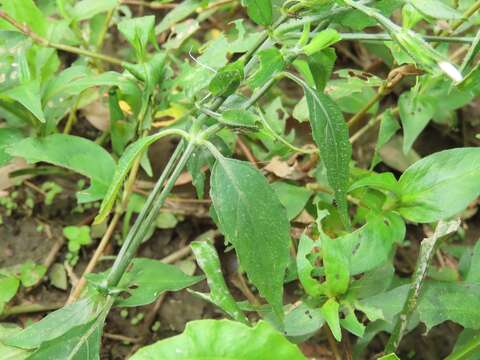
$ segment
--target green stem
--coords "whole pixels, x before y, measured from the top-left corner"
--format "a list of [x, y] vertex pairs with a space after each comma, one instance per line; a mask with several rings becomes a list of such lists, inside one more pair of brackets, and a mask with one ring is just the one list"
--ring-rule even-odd
[[461, 19], [458, 20], [452, 25], [451, 30], [445, 29], [447, 30], [442, 31], [441, 35], [447, 35], [447, 34], [455, 32], [458, 28], [476, 12], [480, 9], [480, 0], [478, 0], [468, 8], [463, 15]]
[[116, 287], [126, 269], [135, 255], [137, 249], [143, 241], [145, 236], [153, 223], [166, 198], [170, 192], [194, 149], [195, 145], [191, 140], [182, 156], [180, 156], [184, 146], [184, 141], [183, 139], [176, 149], [163, 172], [149, 196], [138, 217], [130, 231], [113, 265], [110, 273], [107, 279], [107, 286], [112, 287]]
[[14, 19], [4, 11], [0, 10], [0, 18], [5, 20], [25, 35], [29, 37], [41, 46], [48, 47], [63, 51], [96, 59], [117, 65], [123, 66], [126, 62], [120, 59], [109, 56], [84, 49], [79, 48], [63, 44], [54, 43], [32, 31], [27, 25], [21, 24]]
[[387, 354], [395, 352], [399, 345], [408, 324], [410, 317], [415, 309], [416, 309], [419, 297], [427, 271], [435, 250], [437, 243], [440, 238], [449, 234], [457, 230], [460, 224], [460, 220], [456, 220], [449, 222], [440, 221], [437, 226], [433, 235], [424, 239], [421, 244], [420, 251], [414, 275], [405, 303], [396, 323], [393, 331], [385, 348], [385, 353]]
[[[373, 34], [365, 33], [340, 33], [341, 41], [348, 41], [352, 40], [359, 41], [370, 41], [379, 42], [390, 41], [394, 41], [389, 33], [377, 33]], [[419, 35], [424, 40], [428, 42], [462, 43], [469, 44], [474, 41], [475, 37], [453, 37], [441, 36]], [[288, 40], [289, 38], [296, 39], [301, 37], [302, 33], [298, 32], [292, 32], [285, 36]], [[312, 37], [316, 34], [310, 33], [310, 37]]]

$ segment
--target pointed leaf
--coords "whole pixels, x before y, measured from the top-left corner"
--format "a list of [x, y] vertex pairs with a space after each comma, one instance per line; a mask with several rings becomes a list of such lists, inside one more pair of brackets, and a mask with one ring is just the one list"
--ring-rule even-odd
[[335, 299], [331, 298], [324, 303], [321, 308], [321, 312], [331, 331], [335, 339], [340, 342], [342, 338], [342, 334], [340, 326], [339, 311], [339, 304]]
[[222, 309], [235, 320], [244, 323], [248, 323], [246, 318], [238, 306], [235, 300], [228, 289], [222, 272], [219, 258], [215, 249], [212, 245], [205, 241], [196, 241], [191, 243], [192, 250], [199, 265], [206, 275], [209, 287], [211, 291], [210, 296], [211, 301]]
[[40, 321], [29, 326], [23, 330], [3, 341], [6, 345], [14, 346], [25, 349], [34, 349], [38, 347], [43, 343], [61, 336], [76, 327], [90, 322], [96, 315], [100, 305], [92, 298], [85, 298], [51, 313]]
[[321, 158], [325, 165], [327, 172], [328, 182], [335, 192], [335, 197], [343, 222], [348, 227], [350, 223], [348, 215], [347, 193], [349, 178], [349, 164], [352, 152], [352, 148], [349, 139], [349, 131], [342, 114], [339, 108], [327, 95], [319, 93], [302, 81], [310, 115], [310, 122], [312, 129], [313, 137], [319, 148]]
[[18, 102], [31, 112], [40, 122], [45, 123], [46, 121], [41, 102], [40, 86], [38, 81], [31, 81], [26, 83], [19, 85], [0, 94], [0, 97], [7, 97]]
[[222, 157], [217, 160], [212, 172], [211, 183], [211, 198], [219, 221], [220, 227], [227, 239], [235, 248], [242, 267], [247, 273], [250, 280], [273, 307], [278, 316], [282, 315], [282, 299], [284, 274], [289, 261], [290, 227], [286, 212], [264, 176], [249, 163]]
[[201, 320], [188, 323], [184, 332], [180, 335], [166, 339], [145, 347], [132, 356], [130, 360], [147, 360], [151, 359], [174, 360], [191, 360], [214, 359], [244, 360], [273, 359], [306, 360], [300, 350], [275, 330], [267, 322], [261, 321], [252, 328], [237, 322], [226, 320]]
[[118, 287], [127, 289], [130, 297], [117, 299], [116, 304], [118, 306], [126, 307], [146, 305], [156, 300], [160, 294], [166, 291], [177, 291], [197, 283], [203, 279], [203, 276], [191, 276], [187, 275], [174, 265], [165, 264], [158, 260], [143, 258], [135, 258], [132, 263], [132, 268], [124, 274]]
[[258, 53], [259, 62], [260, 62], [259, 68], [252, 76], [248, 81], [250, 86], [254, 89], [263, 85], [269, 80], [276, 74], [284, 69], [285, 65], [285, 61], [281, 52], [277, 48], [273, 47], [268, 49], [263, 50]]
[[113, 178], [115, 163], [110, 154], [100, 146], [94, 142], [87, 139], [75, 136], [62, 134], [54, 134], [49, 136], [41, 138], [28, 138], [10, 146], [7, 151], [11, 155], [25, 158], [29, 163], [46, 162], [72, 170], [90, 178], [91, 182], [90, 187], [77, 193], [78, 202], [85, 202], [94, 201], [103, 198]]
[[404, 172], [399, 181], [401, 196], [401, 203], [398, 210], [402, 216], [411, 221], [425, 223], [448, 218], [465, 209], [480, 193], [480, 185], [478, 181], [480, 174], [480, 148], [470, 148], [466, 147], [441, 151], [417, 161]]
[[273, 18], [273, 13], [272, 4], [271, 0], [244, 0], [247, 8], [247, 13], [250, 18], [256, 23], [260, 25], [271, 25]]

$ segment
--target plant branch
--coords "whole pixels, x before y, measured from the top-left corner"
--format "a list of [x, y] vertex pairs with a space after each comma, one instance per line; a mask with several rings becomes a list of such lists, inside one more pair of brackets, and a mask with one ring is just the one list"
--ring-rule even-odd
[[[377, 42], [394, 41], [389, 33], [377, 33], [373, 34], [367, 33], [340, 33], [341, 39], [340, 41], [364, 41]], [[474, 37], [459, 37], [437, 36], [423, 35], [419, 34], [419, 36], [423, 38], [424, 41], [429, 42], [459, 43], [470, 44], [474, 41]], [[291, 32], [284, 36], [288, 39], [296, 39], [301, 37], [302, 33], [300, 32]], [[310, 33], [309, 37], [313, 37], [317, 33]]]
[[460, 19], [455, 22], [454, 23], [450, 29], [446, 29], [442, 31], [441, 35], [444, 36], [454, 32], [466, 21], [476, 12], [480, 9], [480, 0], [478, 0], [474, 3], [466, 10], [461, 19]]
[[31, 38], [36, 43], [41, 46], [52, 48], [63, 51], [96, 59], [107, 62], [113, 64], [122, 66], [127, 63], [120, 59], [114, 57], [75, 47], [63, 44], [55, 43], [51, 42], [47, 39], [41, 36], [33, 31], [25, 24], [21, 24], [14, 19], [4, 11], [0, 9], [0, 17], [9, 23], [21, 32], [26, 36]]
[[420, 252], [412, 282], [405, 302], [402, 310], [399, 315], [393, 331], [385, 348], [385, 353], [388, 354], [396, 351], [399, 345], [410, 318], [417, 305], [420, 293], [429, 265], [434, 254], [436, 245], [439, 239], [457, 230], [460, 224], [460, 220], [455, 220], [447, 222], [440, 221], [437, 226], [433, 235], [424, 239], [421, 244]]
[[[149, 196], [145, 205], [131, 230], [127, 236], [125, 243], [117, 257], [107, 278], [107, 286], [114, 287], [117, 285], [126, 269], [135, 255], [136, 251], [144, 239], [146, 234], [155, 220], [160, 209], [163, 205], [168, 195], [172, 189], [176, 181], [181, 174], [187, 162], [194, 150], [196, 146], [195, 142], [190, 141], [181, 157], [173, 170], [171, 175], [163, 187], [164, 181], [161, 179], [167, 177], [162, 175], [157, 183], [157, 185]], [[168, 174], [170, 167], [167, 167], [163, 172]], [[151, 203], [151, 209], [148, 207]], [[159, 192], [160, 188], [164, 189]]]

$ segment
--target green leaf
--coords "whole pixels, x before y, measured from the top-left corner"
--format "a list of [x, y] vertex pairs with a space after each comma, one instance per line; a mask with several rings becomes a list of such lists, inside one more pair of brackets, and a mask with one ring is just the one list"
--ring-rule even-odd
[[285, 65], [285, 61], [281, 52], [277, 48], [273, 47], [258, 52], [258, 58], [260, 63], [257, 71], [251, 77], [248, 82], [251, 88], [254, 89], [263, 85], [269, 80], [284, 69]]
[[480, 241], [476, 241], [474, 248], [472, 250], [471, 257], [469, 261], [470, 265], [468, 269], [468, 271], [465, 276], [465, 282], [469, 282], [480, 283]]
[[206, 241], [196, 241], [191, 243], [191, 246], [196, 259], [201, 269], [203, 270], [207, 277], [207, 281], [211, 291], [210, 296], [211, 301], [222, 309], [235, 320], [244, 323], [248, 323], [247, 319], [238, 306], [235, 300], [228, 289], [222, 273], [220, 261], [214, 247]]
[[399, 215], [393, 212], [389, 212], [385, 214], [373, 216], [369, 218], [367, 224], [354, 232], [333, 240], [342, 244], [344, 253], [349, 254], [349, 262], [348, 267], [352, 276], [371, 270], [383, 264], [389, 257], [391, 251], [394, 244], [402, 242], [405, 236], [405, 223]]
[[343, 222], [348, 228], [350, 221], [348, 216], [347, 193], [349, 178], [349, 164], [352, 152], [352, 148], [349, 139], [349, 131], [342, 114], [338, 107], [327, 95], [319, 93], [302, 81], [309, 111], [313, 137], [319, 148], [323, 162], [326, 168], [328, 181], [335, 193], [335, 199]]
[[326, 294], [330, 297], [334, 297], [343, 294], [347, 291], [350, 282], [349, 261], [347, 254], [344, 249], [341, 242], [337, 239], [332, 239], [323, 233], [321, 235], [321, 246], [323, 263], [325, 275], [325, 281], [324, 285], [326, 289]]
[[306, 256], [312, 256], [314, 247], [318, 247], [313, 240], [308, 237], [304, 232], [300, 238], [297, 253], [296, 261], [298, 277], [307, 294], [313, 297], [316, 297], [324, 293], [324, 288], [317, 279], [312, 276], [312, 273], [315, 268], [312, 263], [312, 261]]
[[118, 5], [118, 0], [104, 0], [100, 1], [94, 0], [83, 0], [75, 3], [74, 7], [73, 7], [71, 16], [76, 20], [74, 21], [80, 21], [84, 20], [89, 19], [100, 13], [112, 10]]
[[87, 89], [92, 87], [105, 85], [108, 86], [117, 86], [123, 89], [124, 87], [128, 86], [137, 91], [136, 96], [141, 96], [133, 81], [121, 74], [116, 72], [106, 72], [99, 74], [95, 74], [87, 67], [79, 65], [75, 65], [66, 69], [50, 80], [46, 85], [43, 95], [43, 100], [48, 101], [58, 96], [67, 97], [77, 95]]
[[349, 192], [364, 187], [369, 187], [377, 189], [391, 192], [395, 194], [399, 193], [400, 189], [399, 185], [395, 177], [392, 173], [388, 172], [382, 173], [373, 173], [360, 179], [350, 186]]
[[32, 360], [58, 359], [81, 360], [99, 360], [100, 346], [103, 324], [103, 317], [100, 317], [90, 322], [73, 328], [59, 337], [42, 343], [37, 351], [36, 351], [27, 359]]
[[258, 129], [258, 125], [257, 125], [260, 121], [260, 119], [250, 111], [241, 109], [229, 109], [221, 113], [221, 117], [218, 119], [220, 123], [233, 127], [249, 129]]
[[410, 150], [414, 142], [432, 118], [435, 112], [435, 107], [432, 101], [429, 97], [423, 96], [414, 91], [409, 91], [401, 95], [398, 102], [400, 117], [403, 129], [404, 138], [403, 151], [406, 155]]
[[26, 360], [31, 353], [28, 351], [15, 347], [11, 347], [6, 345], [2, 343], [3, 339], [13, 336], [21, 330], [21, 328], [15, 325], [5, 323], [0, 325], [0, 354], [3, 360]]
[[118, 298], [116, 302], [116, 306], [128, 307], [145, 305], [151, 303], [157, 299], [160, 294], [166, 291], [177, 291], [195, 284], [202, 280], [204, 276], [188, 276], [175, 266], [163, 263], [157, 260], [142, 258], [135, 258], [132, 263], [132, 268], [124, 274], [119, 284], [119, 288], [124, 288], [129, 293], [129, 297], [125, 298]]
[[480, 350], [480, 332], [468, 329], [464, 329], [460, 334], [457, 339], [455, 346], [451, 354], [444, 360], [475, 360]]
[[77, 193], [77, 198], [80, 203], [94, 201], [103, 198], [113, 178], [115, 163], [110, 154], [104, 149], [92, 141], [87, 139], [75, 136], [62, 134], [54, 134], [41, 138], [28, 138], [10, 146], [7, 151], [11, 155], [25, 158], [29, 163], [46, 162], [72, 170], [90, 178], [91, 182], [90, 187]]
[[18, 102], [22, 105], [34, 115], [40, 122], [45, 123], [46, 121], [41, 102], [40, 86], [38, 81], [33, 80], [23, 84], [18, 85], [0, 94], [0, 97], [6, 97]]
[[293, 220], [304, 208], [313, 193], [312, 191], [304, 187], [294, 185], [284, 182], [278, 181], [271, 184], [277, 195], [279, 199], [282, 204], [286, 209], [289, 220]]
[[175, 8], [170, 11], [162, 18], [161, 22], [157, 25], [155, 29], [155, 33], [158, 34], [170, 28], [178, 22], [184, 19], [197, 10], [201, 5], [203, 1], [195, 0], [185, 0], [178, 4]]
[[0, 166], [7, 164], [12, 158], [6, 151], [9, 145], [13, 144], [22, 140], [24, 136], [20, 130], [13, 128], [3, 127], [5, 128], [0, 128]]
[[121, 188], [124, 180], [132, 167], [136, 158], [142, 155], [147, 148], [153, 143], [163, 137], [172, 134], [167, 130], [165, 131], [161, 131], [155, 134], [141, 138], [127, 147], [119, 160], [107, 190], [94, 223], [98, 224], [105, 220], [112, 208], [116, 200], [117, 195]]
[[219, 96], [226, 97], [234, 93], [239, 86], [244, 77], [244, 71], [243, 69], [244, 65], [242, 61], [237, 61], [227, 65], [218, 70], [218, 71], [212, 79], [209, 84], [208, 90], [214, 95]]
[[358, 320], [354, 312], [354, 310], [349, 308], [347, 313], [343, 319], [340, 319], [340, 326], [356, 336], [360, 338], [362, 338], [364, 334], [365, 330], [365, 326]]
[[426, 223], [448, 218], [460, 212], [480, 194], [480, 186], [478, 180], [480, 173], [480, 148], [470, 148], [466, 147], [441, 151], [426, 157], [416, 162], [404, 172], [399, 181], [401, 196], [401, 202], [398, 210], [401, 215], [410, 221]]
[[298, 306], [294, 306], [293, 309], [285, 314], [284, 323], [284, 333], [290, 340], [297, 343], [305, 341], [316, 333], [324, 324], [324, 319], [321, 313], [321, 308], [313, 308], [302, 302]]
[[122, 20], [117, 26], [120, 33], [124, 36], [134, 49], [137, 57], [141, 61], [143, 61], [145, 57], [147, 44], [151, 39], [152, 41], [154, 36], [155, 18], [152, 14], [148, 16], [138, 17]]
[[44, 265], [40, 264], [36, 264], [30, 260], [23, 263], [20, 267], [20, 272], [19, 277], [21, 282], [24, 287], [29, 287], [34, 285], [38, 283], [42, 279], [45, 274], [47, 269]]
[[454, 19], [458, 19], [462, 18], [462, 14], [442, 1], [434, 0], [409, 0], [409, 4], [410, 3], [422, 14], [432, 18], [449, 20]]
[[382, 147], [387, 144], [400, 127], [395, 117], [390, 109], [383, 113], [380, 125], [380, 129], [379, 129], [377, 141], [375, 145], [375, 151], [374, 156], [372, 160], [371, 168], [374, 168], [381, 160], [379, 153]]
[[341, 36], [336, 30], [328, 28], [322, 31], [315, 35], [311, 41], [305, 46], [303, 48], [304, 53], [308, 56], [310, 56], [329, 47], [337, 42], [341, 40]]
[[342, 338], [342, 334], [340, 325], [339, 312], [339, 304], [334, 298], [330, 298], [323, 304], [321, 308], [321, 312], [331, 331], [335, 339], [340, 342]]
[[99, 304], [92, 297], [82, 299], [77, 302], [66, 306], [49, 314], [40, 321], [29, 326], [13, 336], [2, 341], [6, 344], [24, 349], [34, 349], [39, 347], [43, 343], [58, 338], [77, 326], [87, 324], [95, 318], [99, 308]]
[[246, 272], [250, 280], [273, 307], [279, 317], [282, 313], [282, 304], [283, 282], [286, 268], [289, 262], [290, 228], [286, 213], [274, 191], [269, 185], [265, 177], [249, 163], [221, 157], [217, 159], [212, 171], [211, 184], [211, 196], [214, 208], [218, 216], [220, 227], [227, 239], [235, 248], [242, 267]]
[[141, 349], [131, 357], [131, 360], [146, 360], [150, 359], [177, 360], [225, 359], [237, 360], [276, 359], [307, 360], [298, 348], [292, 344], [266, 322], [261, 321], [252, 328], [237, 322], [226, 320], [199, 320], [189, 322], [184, 332], [180, 335], [166, 339], [145, 347]]
[[396, 355], [394, 353], [390, 353], [390, 354], [385, 355], [379, 358], [378, 360], [400, 360], [400, 358]]
[[3, 311], [3, 308], [5, 304], [9, 302], [16, 294], [20, 284], [20, 281], [16, 277], [12, 276], [5, 276], [5, 277], [0, 275], [0, 315]]
[[[409, 289], [409, 284], [403, 285], [390, 290], [368, 298], [364, 299], [358, 302], [363, 306], [370, 308], [380, 310], [382, 315], [382, 318], [391, 323], [396, 315], [401, 312], [407, 297]], [[377, 319], [370, 318], [373, 321]], [[369, 315], [368, 313], [365, 314]]]
[[480, 306], [480, 284], [476, 283], [459, 283], [437, 282], [432, 281], [426, 282], [418, 303], [417, 311], [421, 321], [425, 323], [427, 331], [436, 325], [448, 320], [453, 321], [461, 325], [465, 328], [480, 329], [480, 313], [478, 310]]
[[[46, 18], [35, 4], [34, 0], [22, 0], [10, 1], [1, 1], [2, 9], [19, 23], [28, 25], [32, 30], [42, 36], [47, 36], [48, 22]], [[19, 30], [7, 23], [2, 19], [0, 21], [0, 28], [12, 29], [17, 31]]]
[[118, 89], [112, 88], [109, 92], [108, 104], [110, 115], [110, 131], [112, 147], [115, 153], [119, 155], [123, 154], [125, 148], [128, 143], [135, 135], [136, 125], [133, 121], [129, 122], [121, 109], [119, 105]]
[[271, 25], [273, 18], [273, 13], [272, 4], [271, 0], [245, 0], [245, 4], [247, 8], [247, 13], [250, 18], [256, 23], [260, 25]]

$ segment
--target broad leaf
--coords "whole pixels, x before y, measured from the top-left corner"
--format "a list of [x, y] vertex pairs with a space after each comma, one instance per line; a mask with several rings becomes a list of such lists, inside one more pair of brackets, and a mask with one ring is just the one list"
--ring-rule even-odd
[[235, 320], [240, 322], [247, 323], [247, 319], [238, 306], [235, 300], [228, 289], [221, 268], [220, 260], [214, 247], [206, 241], [196, 241], [191, 244], [192, 250], [199, 265], [206, 275], [209, 287], [211, 291], [210, 296], [211, 301], [222, 309]]
[[258, 56], [260, 64], [258, 69], [252, 76], [249, 80], [249, 84], [253, 89], [262, 86], [276, 74], [284, 69], [285, 65], [285, 61], [281, 52], [277, 48], [273, 47], [272, 48], [266, 49], [259, 52]]
[[395, 177], [392, 173], [388, 172], [383, 173], [373, 173], [360, 179], [350, 186], [349, 192], [363, 187], [369, 187], [377, 189], [391, 192], [398, 195], [399, 190], [399, 186], [397, 181]]
[[319, 93], [310, 87], [302, 81], [308, 106], [313, 137], [319, 148], [321, 158], [326, 168], [328, 181], [335, 193], [335, 199], [343, 221], [345, 225], [349, 226], [350, 222], [348, 215], [348, 209], [346, 193], [347, 193], [349, 178], [349, 164], [352, 152], [352, 148], [349, 139], [349, 131], [342, 114], [338, 107], [327, 95]]
[[201, 6], [202, 2], [198, 0], [186, 0], [178, 4], [174, 9], [170, 11], [162, 18], [161, 22], [157, 25], [155, 29], [155, 33], [158, 34], [166, 30], [167, 30], [178, 22], [184, 19], [197, 10]]
[[480, 306], [480, 284], [476, 283], [459, 283], [437, 282], [431, 282], [426, 283], [421, 295], [418, 306], [416, 310], [418, 313], [421, 321], [424, 322], [428, 330], [434, 326], [448, 320], [453, 321], [461, 325], [465, 328], [476, 329], [480, 329], [480, 313], [478, 310]]
[[13, 324], [0, 324], [0, 354], [3, 360], [25, 360], [30, 356], [31, 352], [26, 350], [15, 347], [8, 346], [2, 343], [3, 339], [13, 336], [21, 330], [21, 328]]
[[42, 107], [41, 101], [40, 86], [38, 81], [34, 80], [21, 84], [0, 94], [0, 98], [4, 97], [9, 98], [16, 101], [22, 105], [28, 110], [42, 123], [46, 122], [45, 116]]
[[341, 40], [341, 36], [336, 30], [332, 29], [325, 29], [314, 36], [312, 40], [302, 49], [308, 57], [332, 45]]
[[84, 20], [89, 19], [100, 13], [112, 10], [118, 5], [118, 0], [104, 0], [100, 1], [94, 0], [83, 0], [75, 3], [71, 14], [75, 21], [80, 21]]
[[414, 142], [432, 118], [435, 112], [435, 107], [430, 97], [422, 96], [413, 91], [401, 94], [398, 103], [403, 130], [404, 138], [403, 151], [406, 155], [410, 150]]
[[244, 0], [247, 8], [247, 13], [250, 18], [256, 23], [260, 25], [271, 25], [273, 18], [273, 13], [272, 4], [271, 0]]
[[[13, 1], [1, 1], [2, 9], [19, 23], [28, 25], [29, 27], [39, 35], [46, 36], [48, 28], [48, 22], [46, 17], [42, 13], [33, 0], [17, 0]], [[10, 24], [7, 25], [5, 21], [0, 19], [0, 28], [15, 29], [17, 32], [18, 30]]]
[[317, 244], [304, 233], [300, 238], [298, 247], [296, 261], [298, 278], [304, 288], [306, 293], [311, 296], [314, 297], [321, 295], [324, 291], [323, 287], [317, 279], [313, 277], [312, 273], [315, 268], [312, 260], [308, 258], [313, 253], [313, 249], [319, 245]]
[[391, 251], [394, 244], [402, 242], [405, 236], [405, 224], [399, 215], [390, 211], [383, 216], [380, 215], [369, 218], [367, 224], [361, 228], [353, 232], [335, 240], [341, 243], [345, 253], [350, 254], [349, 267], [351, 275], [356, 275], [373, 269], [383, 264], [389, 257]]
[[121, 21], [118, 25], [118, 29], [121, 34], [125, 37], [134, 49], [137, 57], [141, 62], [145, 57], [145, 53], [148, 42], [154, 37], [155, 16], [151, 15], [149, 16], [139, 17], [128, 19]]
[[184, 332], [180, 335], [166, 339], [145, 347], [132, 356], [130, 360], [147, 360], [151, 359], [176, 360], [228, 359], [234, 360], [278, 359], [301, 360], [306, 359], [298, 348], [275, 330], [268, 323], [261, 321], [252, 328], [237, 322], [225, 320], [201, 320], [188, 323]]
[[409, 0], [410, 3], [419, 11], [426, 16], [438, 19], [444, 19], [448, 20], [461, 18], [463, 15], [453, 8], [449, 6], [442, 1], [434, 0]]
[[304, 187], [294, 185], [284, 182], [277, 181], [271, 184], [277, 195], [279, 199], [282, 204], [286, 209], [289, 220], [293, 220], [304, 208], [313, 193], [312, 191]]
[[313, 308], [302, 302], [299, 306], [291, 306], [294, 308], [285, 314], [284, 323], [284, 331], [286, 336], [292, 341], [296, 343], [303, 342], [316, 333], [324, 324], [324, 319], [321, 313], [321, 308]]
[[70, 330], [61, 336], [49, 341], [43, 342], [38, 349], [27, 359], [32, 360], [59, 359], [80, 360], [100, 360], [100, 345], [103, 326], [103, 317], [101, 316], [86, 324], [75, 327]]
[[72, 170], [90, 178], [91, 182], [90, 187], [77, 193], [77, 200], [82, 203], [102, 199], [106, 193], [109, 186], [113, 179], [115, 167], [115, 163], [110, 154], [104, 149], [92, 141], [87, 139], [75, 136], [62, 134], [54, 134], [49, 136], [41, 138], [28, 138], [10, 146], [7, 151], [11, 155], [25, 158], [29, 163], [46, 162]]
[[375, 147], [375, 152], [372, 161], [371, 168], [375, 167], [381, 160], [379, 153], [382, 147], [389, 142], [389, 141], [397, 131], [400, 127], [396, 119], [390, 110], [383, 113], [378, 134], [378, 138]]
[[342, 334], [340, 326], [339, 311], [339, 303], [333, 298], [331, 298], [322, 305], [321, 309], [321, 313], [328, 325], [334, 337], [337, 341], [341, 341], [342, 337]]
[[413, 164], [404, 172], [399, 181], [401, 197], [401, 201], [398, 210], [402, 216], [411, 221], [425, 223], [448, 218], [460, 212], [480, 194], [480, 185], [478, 181], [480, 174], [480, 148], [470, 148], [466, 147], [442, 151], [426, 157]]
[[396, 354], [392, 353], [389, 353], [391, 354], [385, 355], [383, 356], [378, 359], [379, 360], [400, 360], [400, 359]]
[[212, 79], [209, 84], [208, 89], [213, 95], [218, 96], [226, 97], [232, 94], [236, 91], [244, 77], [244, 63], [240, 60], [233, 63], [227, 65], [218, 70], [218, 71]]
[[348, 288], [350, 279], [348, 254], [345, 250], [342, 243], [337, 239], [332, 239], [322, 232], [321, 237], [321, 248], [325, 277], [325, 281], [324, 285], [326, 290], [325, 293], [332, 298], [345, 293]]
[[246, 162], [219, 157], [213, 169], [211, 180], [211, 196], [214, 208], [218, 216], [220, 227], [227, 239], [235, 248], [242, 267], [247, 273], [250, 280], [273, 307], [278, 316], [282, 313], [283, 281], [286, 267], [289, 261], [289, 248], [290, 242], [289, 223], [285, 210], [264, 176], [250, 164]]
[[8, 146], [17, 142], [24, 138], [24, 136], [20, 130], [13, 128], [4, 127], [6, 128], [0, 128], [0, 166], [4, 165], [10, 161], [12, 157], [6, 152]]
[[60, 337], [72, 329], [81, 325], [84, 325], [92, 321], [98, 313], [101, 304], [92, 298], [84, 298], [75, 303], [66, 306], [48, 315], [40, 321], [29, 326], [23, 330], [3, 341], [6, 345], [14, 346], [25, 349], [34, 349], [38, 347], [43, 343], [54, 339]]
[[250, 111], [241, 109], [229, 109], [221, 113], [221, 118], [218, 119], [221, 123], [231, 127], [242, 128], [253, 130], [258, 128], [258, 124], [256, 124], [260, 122], [260, 119]]
[[119, 288], [125, 288], [129, 295], [127, 298], [118, 298], [116, 302], [116, 306], [128, 307], [145, 305], [151, 303], [157, 299], [160, 294], [166, 291], [177, 291], [197, 283], [203, 279], [203, 276], [188, 276], [175, 266], [163, 263], [158, 260], [143, 258], [135, 258], [132, 263], [132, 268], [124, 274], [119, 284]]

